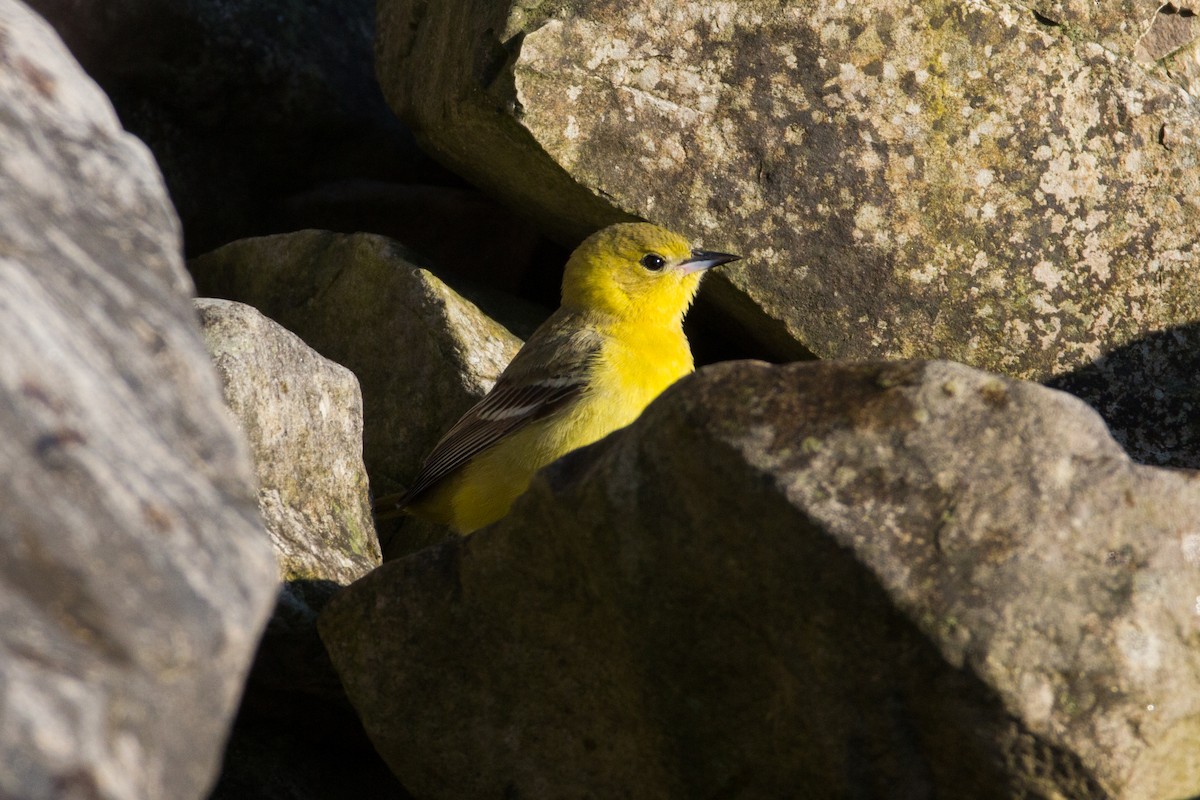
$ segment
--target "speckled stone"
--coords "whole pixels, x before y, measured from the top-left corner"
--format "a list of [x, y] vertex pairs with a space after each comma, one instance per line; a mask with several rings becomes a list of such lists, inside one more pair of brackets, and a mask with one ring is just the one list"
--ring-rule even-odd
[[1112, 3], [1116, 21], [1098, 11], [1080, 22], [1083, 4], [1058, 4], [1045, 11], [1076, 23], [1057, 23], [1018, 4], [927, 2], [816, 3], [575, 0], [550, 3], [386, 0], [380, 6], [379, 72], [388, 100], [445, 162], [539, 218], [566, 239], [631, 214], [683, 229], [711, 246], [748, 256], [709, 281], [708, 291], [729, 313], [763, 332], [776, 326], [819, 357], [944, 357], [1019, 377], [1041, 380], [1070, 371], [1140, 337], [1200, 317], [1198, 117], [1193, 100], [1157, 69], [1141, 65], [1132, 55], [1150, 6]]
[[259, 508], [276, 551], [281, 581], [322, 580], [346, 585], [380, 564], [381, 556], [371, 517], [367, 477], [362, 458], [362, 398], [357, 380], [349, 370], [320, 356], [297, 337], [251, 307], [231, 301], [205, 298], [195, 301], [205, 340], [222, 380], [225, 399], [251, 445], [257, 472]]
[[703, 369], [669, 389], [630, 427], [549, 466], [497, 525], [382, 566], [334, 598], [319, 621], [322, 637], [375, 746], [406, 785], [419, 797], [843, 798], [847, 797], [1108, 800], [1166, 800], [1200, 793], [1200, 475], [1132, 464], [1090, 409], [1070, 395], [946, 362], [767, 364], [731, 361]]

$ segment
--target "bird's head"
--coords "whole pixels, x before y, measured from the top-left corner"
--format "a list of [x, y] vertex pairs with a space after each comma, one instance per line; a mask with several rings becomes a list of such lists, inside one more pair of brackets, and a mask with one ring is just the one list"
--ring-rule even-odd
[[648, 223], [624, 223], [606, 227], [588, 237], [572, 254], [565, 268], [562, 291], [563, 305], [627, 317], [634, 317], [647, 322], [680, 320], [694, 298], [704, 272], [710, 268], [740, 258], [731, 254], [693, 250], [687, 240], [678, 234]]

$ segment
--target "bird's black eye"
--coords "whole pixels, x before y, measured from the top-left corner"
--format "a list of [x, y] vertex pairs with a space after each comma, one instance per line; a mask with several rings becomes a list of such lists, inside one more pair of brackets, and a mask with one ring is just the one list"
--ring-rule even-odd
[[640, 259], [641, 265], [647, 269], [653, 271], [659, 271], [664, 267], [665, 261], [662, 257], [654, 253], [648, 253]]

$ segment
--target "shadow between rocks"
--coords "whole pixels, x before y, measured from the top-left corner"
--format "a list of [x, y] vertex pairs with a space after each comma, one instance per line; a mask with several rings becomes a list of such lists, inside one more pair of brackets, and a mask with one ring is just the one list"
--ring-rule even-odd
[[1200, 469], [1200, 321], [1152, 333], [1114, 350], [1087, 366], [1045, 381], [1043, 385], [1065, 391], [1085, 401], [1101, 415], [1117, 440], [1134, 460], [1148, 465]]
[[248, 677], [243, 699], [228, 742], [221, 774], [209, 800], [342, 800], [350, 797], [365, 800], [411, 800], [411, 796], [391, 773], [367, 737], [316, 631], [316, 617], [341, 586], [328, 580], [294, 580], [281, 584], [275, 610], [266, 628]]

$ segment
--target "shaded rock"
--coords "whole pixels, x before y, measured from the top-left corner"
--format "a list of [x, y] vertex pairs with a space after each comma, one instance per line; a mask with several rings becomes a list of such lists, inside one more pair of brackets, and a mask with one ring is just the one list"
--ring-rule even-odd
[[274, 595], [275, 565], [254, 504], [250, 452], [227, 414], [190, 305], [191, 285], [181, 260], [178, 224], [147, 148], [122, 130], [105, 96], [83, 73], [49, 26], [18, 2], [0, 0], [0, 310], [0, 510], [0, 687], [4, 723], [0, 728], [0, 796], [25, 800], [76, 798], [185, 800], [204, 796], [214, 779], [220, 753], [251, 656]]
[[768, 365], [743, 361], [706, 368], [667, 391], [634, 425], [543, 470], [509, 516], [490, 528], [381, 567], [334, 598], [319, 621], [322, 637], [372, 740], [396, 773], [419, 797], [510, 796], [764, 797], [1179, 798], [1200, 792], [1194, 743], [1200, 732], [1200, 616], [1200, 476], [1132, 464], [1090, 409], [1068, 395], [944, 362]]
[[791, 357], [787, 339], [822, 357], [949, 358], [1022, 378], [1043, 379], [1085, 366], [1104, 353], [1154, 331], [1200, 318], [1198, 246], [1200, 129], [1194, 102], [1172, 85], [1073, 28], [1042, 25], [1026, 8], [1001, 2], [969, 4], [895, 2], [863, 4], [736, 2], [629, 3], [589, 0], [540, 4], [387, 0], [380, 5], [378, 70], [388, 101], [442, 161], [571, 238], [625, 216], [642, 216], [703, 237], [706, 244], [748, 256], [708, 282], [707, 290], [734, 320], [759, 330], [780, 356]]
[[371, 518], [366, 473], [362, 461], [362, 401], [357, 380], [349, 370], [318, 355], [298, 338], [247, 305], [207, 298], [195, 301], [207, 345], [222, 378], [225, 398], [251, 443], [258, 475], [259, 505], [278, 557], [281, 580], [325, 580], [348, 584], [381, 563]]
[[[415, 265], [419, 260], [393, 241], [373, 235], [307, 231], [236, 242], [192, 261], [191, 267], [202, 292], [251, 304], [305, 339], [317, 351], [352, 370], [361, 383], [364, 406], [364, 458], [376, 498], [400, 490], [415, 474], [423, 458], [458, 417], [486, 393], [520, 346], [520, 341], [435, 276]], [[444, 538], [446, 532], [404, 518], [379, 523], [378, 533], [385, 557], [402, 555]], [[471, 297], [498, 318], [531, 328], [529, 306], [483, 290], [469, 289]]]
[[1048, 381], [1046, 385], [1069, 392], [1084, 400], [1101, 414], [1118, 442], [1137, 460], [1145, 463], [1196, 469], [1200, 467], [1200, 366], [1196, 363], [1200, 348], [1200, 322], [1152, 334], [1108, 353], [1092, 364]]
[[297, 222], [294, 228], [320, 229], [348, 233], [371, 231], [402, 242], [438, 275], [452, 274], [507, 291], [516, 291], [530, 274], [542, 239], [532, 225], [477, 190], [453, 187], [360, 181], [347, 181], [291, 196], [286, 201], [289, 217]]
[[239, 237], [296, 228], [282, 212], [284, 196], [356, 176], [384, 180], [455, 181], [422, 153], [385, 105], [373, 72], [374, 3], [369, 0], [300, 2], [277, 0], [244, 3], [221, 0], [109, 0], [103, 3], [82, 3], [75, 0], [32, 0], [31, 5], [54, 25], [85, 68], [110, 95], [126, 127], [147, 142], [159, 162], [183, 222], [189, 252], [202, 252]]
[[209, 800], [341, 800], [407, 800], [410, 796], [375, 752], [346, 696], [316, 630], [317, 614], [340, 587], [332, 581], [291, 580], [281, 586], [278, 601], [259, 648], [240, 709], [226, 749], [221, 776]]
[[511, 61], [519, 51], [527, 12], [509, 8], [509, 4], [474, 0], [433, 5], [405, 0], [387, 0], [377, 4], [377, 74], [390, 107], [410, 126], [423, 148], [456, 173], [536, 218], [541, 226], [572, 246], [597, 227], [634, 218], [615, 207], [607, 195], [597, 196], [540, 149], [540, 145], [521, 122], [519, 101], [511, 86]]
[[415, 265], [401, 245], [376, 235], [340, 235], [317, 230], [239, 241], [192, 261], [190, 266], [202, 293], [250, 304], [304, 339], [316, 351], [355, 372], [362, 388], [364, 408], [364, 459], [377, 492], [392, 490], [416, 473], [421, 458], [452, 423], [488, 390], [520, 347], [521, 342], [428, 272]]
[[316, 631], [316, 615], [338, 589], [378, 566], [381, 558], [370, 515], [367, 478], [362, 461], [362, 403], [358, 384], [351, 371], [319, 356], [298, 338], [247, 305], [208, 298], [195, 301], [206, 341], [224, 385], [225, 398], [252, 445], [259, 481], [259, 505], [278, 557], [281, 584], [276, 609], [264, 632], [227, 750], [221, 778], [211, 798], [395, 798], [408, 797], [372, 749], [347, 700]]

